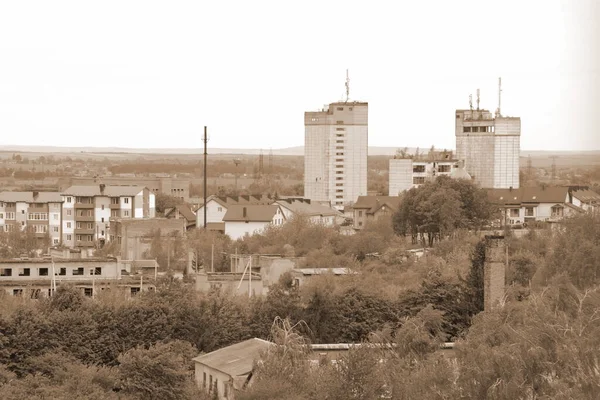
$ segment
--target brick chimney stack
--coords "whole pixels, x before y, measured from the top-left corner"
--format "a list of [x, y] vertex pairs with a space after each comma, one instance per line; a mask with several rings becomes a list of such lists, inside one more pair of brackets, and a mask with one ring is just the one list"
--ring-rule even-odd
[[495, 235], [491, 236], [486, 236], [486, 250], [484, 268], [484, 311], [489, 311], [498, 306], [500, 302], [504, 299], [505, 293], [505, 280], [507, 256], [507, 250], [504, 236]]

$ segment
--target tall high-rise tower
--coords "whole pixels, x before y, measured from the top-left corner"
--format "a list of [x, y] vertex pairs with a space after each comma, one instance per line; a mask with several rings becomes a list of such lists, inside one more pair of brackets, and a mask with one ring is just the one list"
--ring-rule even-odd
[[[495, 117], [489, 110], [481, 109], [473, 109], [471, 101], [470, 109], [456, 109], [456, 122], [455, 126], [456, 142], [456, 158], [465, 162], [465, 169], [482, 188], [519, 188], [520, 145], [521, 125], [520, 117], [503, 117], [498, 106]], [[479, 95], [476, 103], [479, 105]]]
[[368, 116], [368, 102], [348, 102], [349, 87], [347, 81], [346, 101], [332, 103], [320, 111], [312, 112], [305, 112], [305, 146], [304, 153], [305, 163], [304, 186], [304, 196], [314, 201], [330, 201], [333, 207], [340, 209], [345, 205], [355, 202], [359, 196], [367, 195]]

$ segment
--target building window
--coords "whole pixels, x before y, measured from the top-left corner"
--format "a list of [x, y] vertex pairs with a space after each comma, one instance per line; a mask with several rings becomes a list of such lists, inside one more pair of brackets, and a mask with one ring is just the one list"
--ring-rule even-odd
[[336, 189], [336, 193], [343, 193], [343, 189]]
[[66, 226], [67, 228], [71, 228], [72, 227], [72, 223], [71, 222], [67, 222]]
[[519, 217], [520, 213], [520, 210], [517, 208], [512, 208], [514, 209], [510, 209], [510, 217]]
[[551, 209], [551, 216], [554, 217], [562, 217], [564, 212], [563, 209], [563, 207], [557, 206], [553, 206]]
[[363, 225], [363, 222], [361, 221], [359, 221], [358, 224], [359, 227]]
[[128, 217], [129, 215], [129, 211], [127, 210], [123, 210], [123, 215], [124, 217]]
[[413, 184], [424, 184], [425, 182], [425, 177], [413, 177]]
[[56, 245], [60, 244], [59, 243], [59, 239], [55, 238], [53, 240], [53, 244]]
[[39, 273], [38, 271], [39, 276], [48, 276], [48, 268], [39, 268]]
[[130, 290], [130, 294], [133, 296], [139, 293], [140, 291], [140, 287], [131, 287]]
[[105, 206], [103, 205], [101, 205], [101, 210], [104, 210], [105, 208]]
[[425, 171], [425, 165], [417, 165], [413, 166], [413, 173], [424, 173]]
[[534, 217], [534, 207], [526, 207], [525, 210], [525, 217]]
[[2, 268], [4, 269], [0, 269], [0, 276], [8, 276], [8, 277], [12, 276], [12, 268]]
[[342, 187], [343, 185], [343, 183], [336, 183], [336, 187]]
[[71, 209], [67, 209], [66, 211], [66, 215], [69, 216], [73, 215], [72, 214], [72, 210]]
[[339, 120], [335, 122], [337, 123], [335, 124], [342, 125], [344, 124], [344, 122]]
[[30, 276], [30, 268], [21, 268], [19, 271], [19, 276]]
[[72, 275], [75, 276], [83, 276], [84, 274], [84, 269], [85, 268], [81, 267], [72, 270]]
[[363, 216], [363, 211], [361, 210], [359, 211], [358, 212], [358, 216], [361, 217]]
[[342, 107], [337, 107], [337, 111], [342, 111], [345, 109]]
[[438, 168], [438, 172], [443, 173], [445, 173], [450, 172], [451, 166], [449, 165], [439, 165]]
[[73, 240], [72, 239], [72, 235], [71, 234], [67, 234], [66, 236], [66, 240], [69, 241]]
[[65, 202], [69, 203], [72, 203], [72, 197], [67, 197], [67, 201]]
[[115, 197], [111, 198], [111, 204], [116, 205], [120, 204], [119, 203], [119, 198]]
[[218, 212], [222, 212], [223, 211], [222, 207], [218, 207], [217, 211], [218, 209]]
[[54, 233], [58, 233], [59, 231], [59, 227], [57, 226], [53, 226], [53, 231]]
[[4, 217], [3, 213], [0, 213], [0, 219], [3, 219]]
[[90, 275], [94, 275], [97, 276], [102, 275], [102, 267], [95, 267], [90, 269]]
[[206, 372], [203, 372], [203, 387], [206, 387], [206, 381], [207, 375], [206, 377]]
[[61, 276], [66, 276], [66, 268], [60, 268], [58, 275]]
[[6, 215], [6, 220], [15, 220], [16, 217], [14, 212], [7, 212]]
[[105, 222], [105, 218], [103, 216], [101, 219], [102, 224], [103, 223]]
[[335, 155], [338, 156], [344, 156], [344, 153], [342, 152], [336, 152]]
[[125, 204], [129, 204], [129, 199], [127, 196], [125, 199], [124, 197], [124, 202]]
[[93, 289], [91, 288], [84, 288], [84, 296], [88, 297], [92, 297], [93, 293]]
[[23, 289], [13, 289], [13, 296], [22, 296], [23, 292]]
[[336, 177], [336, 180], [341, 181], [339, 180], [343, 180], [343, 177]]
[[463, 128], [463, 132], [471, 132], [471, 127], [464, 126]]

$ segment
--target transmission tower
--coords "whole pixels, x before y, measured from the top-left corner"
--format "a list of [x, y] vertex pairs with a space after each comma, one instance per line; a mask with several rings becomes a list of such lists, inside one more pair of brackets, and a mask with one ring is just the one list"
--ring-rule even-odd
[[268, 174], [272, 174], [273, 172], [273, 154], [272, 147], [269, 152], [268, 163]]
[[263, 175], [264, 171], [264, 156], [261, 148], [259, 155], [258, 169], [257, 176], [259, 178]]
[[553, 181], [556, 180], [557, 177], [556, 172], [556, 158], [558, 158], [558, 156], [551, 156], [552, 160], [553, 160], [551, 169], [552, 179]]

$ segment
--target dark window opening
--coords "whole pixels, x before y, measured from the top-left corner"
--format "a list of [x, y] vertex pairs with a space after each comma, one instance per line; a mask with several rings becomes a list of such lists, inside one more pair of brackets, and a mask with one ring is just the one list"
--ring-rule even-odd
[[48, 276], [48, 268], [39, 268], [39, 276]]

